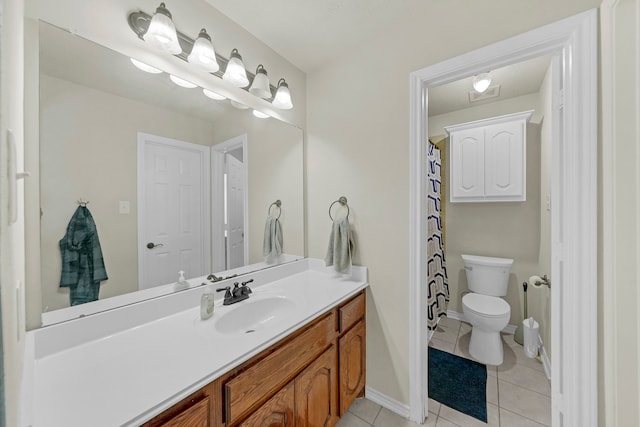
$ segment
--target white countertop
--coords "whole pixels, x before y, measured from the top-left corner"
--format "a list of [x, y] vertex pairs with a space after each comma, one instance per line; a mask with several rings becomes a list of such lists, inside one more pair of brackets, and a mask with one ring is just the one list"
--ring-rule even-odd
[[[81, 343], [54, 351], [34, 351], [32, 379], [33, 383], [31, 417], [26, 424], [34, 427], [55, 426], [134, 426], [144, 422], [309, 322], [330, 308], [347, 299], [367, 286], [366, 268], [354, 267], [353, 275], [348, 278], [334, 274], [318, 260], [302, 260], [294, 263], [306, 263], [302, 268], [281, 268], [282, 277], [265, 283], [259, 282], [266, 277], [259, 272], [241, 278], [254, 278], [253, 291], [249, 299], [230, 306], [223, 306], [221, 298], [216, 300], [214, 317], [201, 321], [199, 303], [187, 309]], [[294, 303], [285, 316], [281, 315], [255, 328], [255, 332], [224, 334], [216, 330], [216, 324], [226, 313], [249, 303], [272, 297], [283, 297]], [[39, 330], [41, 337], [35, 338], [46, 340], [43, 335], [50, 331]], [[270, 277], [278, 272], [270, 268]], [[196, 295], [198, 302], [203, 290]], [[117, 309], [109, 313], [116, 316]]]

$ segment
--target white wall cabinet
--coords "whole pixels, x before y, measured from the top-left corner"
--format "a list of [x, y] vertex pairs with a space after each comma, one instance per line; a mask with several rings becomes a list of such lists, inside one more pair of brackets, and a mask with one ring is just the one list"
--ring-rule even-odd
[[449, 166], [450, 176], [450, 202], [491, 202], [526, 201], [526, 125], [534, 111], [527, 111], [498, 117], [445, 127], [450, 141], [450, 162]]

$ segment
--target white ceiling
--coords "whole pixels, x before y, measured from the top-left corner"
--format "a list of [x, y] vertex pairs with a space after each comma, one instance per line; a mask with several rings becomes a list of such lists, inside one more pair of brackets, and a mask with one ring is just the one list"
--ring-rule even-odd
[[[309, 73], [321, 65], [368, 42], [373, 35], [415, 19], [415, 15], [428, 11], [429, 3], [423, 0], [215, 0], [205, 0], [210, 4], [302, 70]], [[429, 116], [441, 114], [485, 103], [493, 102], [538, 92], [551, 58], [546, 57], [492, 71], [495, 83], [500, 85], [500, 97], [469, 103], [472, 77], [429, 90]]]
[[416, 13], [417, 7], [424, 11], [424, 0], [241, 0], [205, 0], [210, 4], [262, 41], [299, 68], [308, 73], [342, 52], [351, 50], [367, 42], [369, 37], [399, 22], [407, 22], [408, 18]]

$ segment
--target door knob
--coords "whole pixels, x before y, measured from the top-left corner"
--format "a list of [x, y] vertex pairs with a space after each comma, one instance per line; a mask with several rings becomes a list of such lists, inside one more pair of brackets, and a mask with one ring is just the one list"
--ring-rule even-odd
[[149, 249], [152, 249], [156, 247], [161, 247], [165, 245], [161, 244], [155, 244], [151, 242], [150, 242], [145, 246]]

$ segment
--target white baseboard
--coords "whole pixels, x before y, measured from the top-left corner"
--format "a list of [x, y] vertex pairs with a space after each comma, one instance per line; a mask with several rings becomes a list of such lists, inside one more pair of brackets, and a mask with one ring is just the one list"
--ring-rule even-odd
[[539, 353], [541, 361], [543, 365], [545, 374], [548, 380], [551, 381], [551, 373], [552, 375], [551, 367], [551, 363], [547, 353], [540, 335], [538, 336], [539, 344]]
[[394, 399], [368, 386], [365, 386], [365, 397], [369, 400], [380, 405], [385, 408], [393, 412], [398, 415], [408, 419], [410, 414], [410, 410], [409, 406]]

